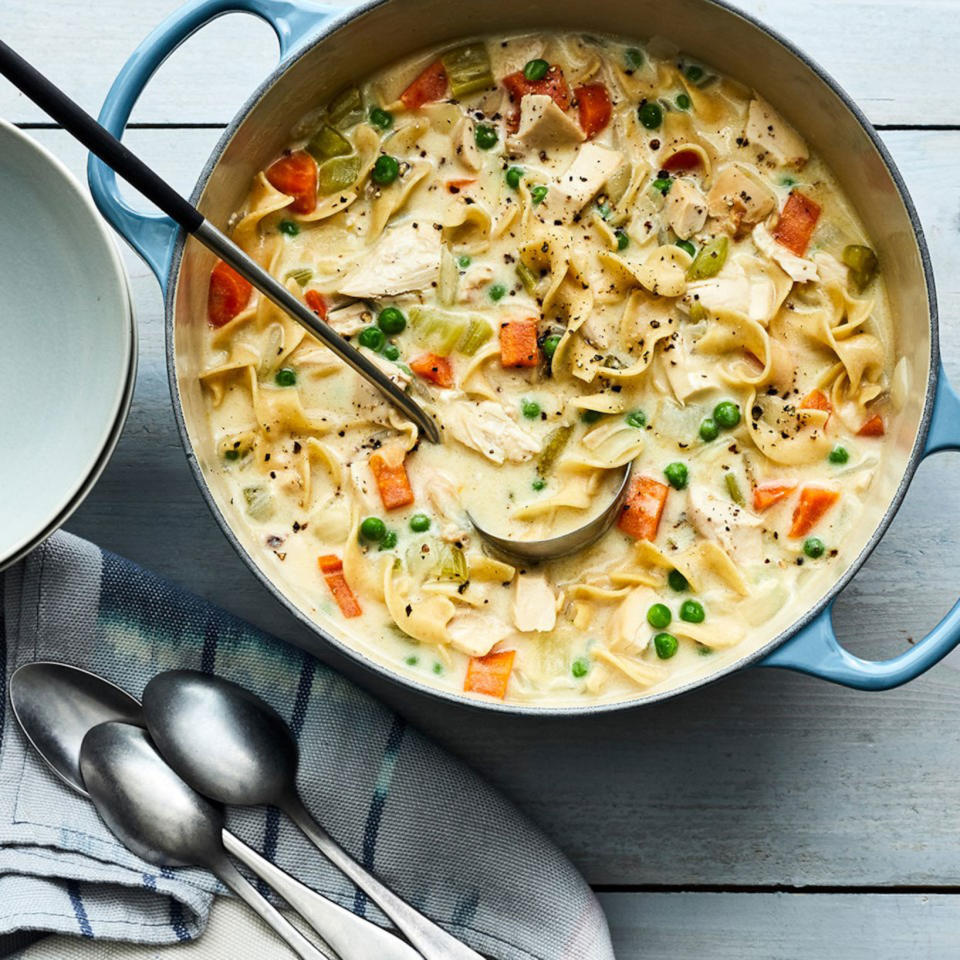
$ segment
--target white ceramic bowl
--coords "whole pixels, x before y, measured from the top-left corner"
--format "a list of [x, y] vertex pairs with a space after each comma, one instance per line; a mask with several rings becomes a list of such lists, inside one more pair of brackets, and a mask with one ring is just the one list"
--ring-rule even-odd
[[61, 525], [84, 498], [110, 457], [129, 408], [136, 363], [136, 336], [126, 275], [113, 238], [87, 195], [63, 165], [27, 135], [0, 120], [0, 452], [0, 568], [21, 557]]

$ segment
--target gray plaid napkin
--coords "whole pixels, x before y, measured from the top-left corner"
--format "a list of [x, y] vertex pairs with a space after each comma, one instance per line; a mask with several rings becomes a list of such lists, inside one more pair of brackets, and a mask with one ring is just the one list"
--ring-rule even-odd
[[[592, 892], [560, 851], [486, 783], [355, 686], [302, 651], [270, 637], [122, 559], [62, 532], [2, 576], [0, 615], [0, 684], [19, 664], [42, 659], [62, 660], [98, 672], [138, 697], [150, 676], [168, 668], [187, 667], [216, 673], [258, 692], [287, 719], [302, 745], [300, 790], [334, 837], [404, 897], [483, 954], [505, 960], [602, 960], [613, 957], [605, 918]], [[201, 934], [218, 882], [201, 870], [160, 869], [145, 863], [117, 843], [85, 800], [61, 785], [29, 751], [2, 696], [0, 700], [0, 935], [31, 929], [75, 934], [83, 937], [159, 943], [189, 940]], [[385, 926], [386, 920], [276, 812], [268, 808], [230, 811], [230, 828], [267, 857], [341, 904]]]

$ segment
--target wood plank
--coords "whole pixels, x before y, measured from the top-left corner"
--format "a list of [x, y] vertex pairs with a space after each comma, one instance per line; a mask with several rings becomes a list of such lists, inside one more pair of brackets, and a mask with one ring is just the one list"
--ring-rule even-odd
[[[955, 656], [912, 685], [886, 694], [860, 694], [777, 671], [750, 671], [694, 695], [645, 710], [575, 721], [527, 720], [488, 716], [419, 699], [380, 679], [363, 678], [366, 684], [465, 757], [504, 789], [557, 839], [595, 884], [740, 884], [837, 885], [960, 884], [960, 834], [948, 812], [960, 806], [960, 656]], [[68, 528], [146, 565], [284, 637], [304, 642], [355, 677], [357, 668], [323, 648], [269, 597], [228, 547], [193, 486], [174, 427], [163, 368], [161, 301], [148, 270], [132, 254], [127, 256], [141, 327], [141, 365], [132, 416], [109, 470]], [[842, 629], [867, 656], [889, 655], [930, 625], [948, 608], [960, 579], [960, 500], [955, 455], [944, 455], [923, 467], [891, 531], [838, 605]], [[960, 262], [955, 203], [943, 203], [942, 186], [960, 180], [960, 132], [896, 132], [886, 137], [913, 190], [933, 249], [945, 319], [960, 314]], [[186, 191], [216, 136], [215, 130], [136, 130], [130, 146], [154, 159], [176, 185]], [[36, 131], [37, 139], [53, 149], [80, 175], [84, 153], [61, 131]], [[947, 366], [960, 383], [960, 325], [946, 323], [943, 340]]]
[[696, 893], [676, 894], [601, 894], [609, 920], [617, 957], [621, 960], [702, 960], [793, 960], [800, 957], [836, 960], [903, 960], [910, 957], [926, 960], [955, 960], [960, 942], [960, 898], [952, 895], [844, 895]]
[[[960, 86], [960, 60], [955, 55], [957, 37], [955, 0], [807, 0], [800, 5], [793, 0], [740, 0], [735, 4], [791, 39], [839, 80], [877, 124], [960, 124], [960, 99], [949, 94]], [[67, 0], [41, 5], [33, 0], [6, 0], [0, 7], [0, 35], [96, 114], [110, 84], [133, 49], [151, 29], [180, 4], [180, 0], [137, 0], [133, 17], [129, 0]], [[267, 25], [249, 16], [228, 16], [202, 30], [164, 65], [133, 113], [136, 123], [224, 123], [275, 64], [277, 43]], [[48, 118], [4, 82], [0, 82], [0, 115], [17, 122], [42, 122]], [[77, 42], [80, 37], [96, 43], [95, 68], [90, 59], [90, 42]]]

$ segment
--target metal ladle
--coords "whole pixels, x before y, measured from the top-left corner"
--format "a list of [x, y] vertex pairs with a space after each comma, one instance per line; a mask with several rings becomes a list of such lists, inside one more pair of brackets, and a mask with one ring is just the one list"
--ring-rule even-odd
[[[22, 665], [11, 676], [9, 687], [13, 715], [27, 739], [41, 758], [63, 782], [84, 797], [89, 797], [80, 769], [80, 750], [84, 737], [92, 728], [111, 720], [142, 726], [144, 722], [140, 704], [123, 690], [101, 677], [79, 668], [59, 663], [38, 662]], [[279, 893], [344, 960], [421, 960], [418, 953], [398, 937], [343, 908], [304, 885], [258, 854], [228, 830], [222, 829], [221, 840], [226, 850]]]
[[[441, 433], [435, 420], [409, 395], [366, 356], [322, 320], [203, 216], [199, 211], [62, 91], [7, 45], [0, 40], [0, 72], [104, 162], [208, 249], [248, 280], [257, 290], [306, 329], [380, 392], [418, 427], [422, 435], [433, 443], [441, 443]], [[558, 537], [537, 541], [514, 541], [499, 537], [474, 523], [479, 536], [494, 549], [522, 562], [534, 563], [552, 557], [567, 555], [591, 544], [612, 524], [625, 492], [626, 477], [616, 499], [606, 510], [583, 527]]]

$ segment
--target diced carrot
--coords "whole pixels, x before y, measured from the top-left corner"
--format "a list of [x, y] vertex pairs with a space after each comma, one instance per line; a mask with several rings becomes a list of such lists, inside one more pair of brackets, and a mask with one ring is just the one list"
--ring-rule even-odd
[[447, 357], [431, 353], [427, 353], [410, 361], [410, 369], [419, 377], [440, 387], [447, 388], [451, 387], [454, 381], [451, 363]]
[[381, 453], [373, 453], [368, 460], [375, 479], [385, 509], [389, 510], [412, 504], [414, 500], [414, 496], [403, 461], [396, 466], [391, 465]]
[[318, 564], [332, 595], [345, 618], [352, 618], [362, 615], [362, 609], [351, 589], [347, 583], [342, 571], [342, 561], [336, 555], [325, 555], [318, 558]]
[[447, 91], [448, 79], [442, 60], [438, 59], [429, 65], [401, 94], [400, 99], [408, 109], [417, 109], [427, 103], [434, 102], [443, 98]]
[[799, 501], [794, 511], [791, 528], [788, 535], [792, 538], [803, 537], [811, 531], [827, 512], [838, 500], [840, 495], [838, 491], [817, 487], [806, 486], [801, 491]]
[[813, 390], [803, 399], [800, 405], [800, 409], [811, 409], [828, 412], [832, 411], [832, 406], [826, 395], [821, 390]]
[[539, 359], [539, 354], [537, 342], [537, 319], [528, 319], [504, 322], [500, 326], [500, 341], [501, 363], [503, 367], [535, 367]]
[[218, 261], [211, 272], [208, 296], [208, 316], [210, 324], [215, 327], [222, 327], [240, 313], [249, 301], [252, 290], [251, 284], [223, 261]]
[[317, 202], [318, 172], [316, 162], [310, 154], [301, 150], [282, 156], [265, 171], [266, 179], [278, 190], [295, 198], [290, 205], [289, 209], [293, 212], [305, 214], [314, 211]]
[[468, 663], [464, 686], [465, 691], [484, 694], [501, 699], [505, 696], [515, 657], [516, 650], [504, 650], [490, 653], [482, 657], [471, 657]]
[[798, 256], [803, 256], [806, 250], [821, 213], [821, 206], [797, 190], [792, 190], [782, 211], [778, 222], [773, 232], [774, 239]]
[[786, 484], [773, 482], [759, 485], [753, 489], [753, 500], [754, 510], [763, 511], [781, 501], [796, 489], [797, 483], [790, 483]]
[[870, 437], [879, 437], [885, 435], [885, 426], [883, 418], [879, 415], [875, 415], [866, 421], [857, 432], [857, 436]]
[[537, 94], [550, 96], [561, 110], [567, 110], [571, 102], [570, 92], [562, 70], [558, 65], [552, 65], [542, 79], [535, 81], [528, 80], [521, 70], [505, 76], [502, 81], [510, 96], [510, 102], [518, 105], [516, 111], [508, 120], [507, 126], [510, 132], [516, 132], [519, 127], [520, 115], [520, 102], [526, 94]]
[[697, 151], [690, 149], [684, 149], [676, 152], [664, 161], [662, 168], [669, 172], [685, 171], [694, 169], [702, 164], [702, 157]]
[[457, 194], [477, 182], [475, 178], [465, 178], [463, 179], [454, 179], [446, 181], [446, 187], [449, 193], [453, 194]]
[[632, 481], [618, 524], [619, 528], [635, 539], [655, 540], [669, 490], [668, 486], [649, 477], [641, 476]]
[[312, 312], [316, 314], [323, 320], [327, 321], [327, 305], [323, 296], [317, 290], [308, 290], [305, 294], [305, 302]]
[[580, 125], [586, 137], [590, 139], [603, 130], [609, 123], [612, 111], [611, 101], [606, 87], [601, 83], [594, 83], [581, 86], [574, 91], [574, 95], [577, 102]]

